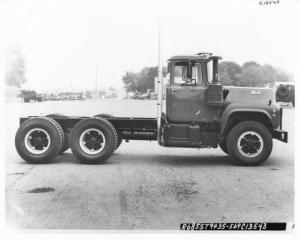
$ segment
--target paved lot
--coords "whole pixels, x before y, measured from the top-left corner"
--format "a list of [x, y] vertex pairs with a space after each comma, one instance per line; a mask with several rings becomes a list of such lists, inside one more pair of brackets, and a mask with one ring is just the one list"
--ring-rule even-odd
[[[14, 147], [14, 135], [18, 126], [18, 118], [21, 116], [61, 112], [67, 115], [89, 115], [104, 112], [119, 116], [127, 116], [154, 117], [156, 110], [154, 101], [114, 100], [105, 100], [94, 102], [51, 102], [24, 104], [8, 103], [6, 112], [7, 120], [6, 173], [6, 216], [8, 224], [23, 228], [50, 229], [54, 228], [83, 229], [178, 229], [181, 222], [220, 222], [253, 221], [293, 221], [294, 203], [294, 109], [285, 109], [283, 127], [290, 132], [288, 145], [274, 139], [273, 153], [267, 162], [257, 167], [242, 167], [233, 165], [229, 157], [218, 149], [169, 149], [158, 146], [156, 142], [142, 142], [134, 141], [123, 143], [106, 164], [94, 166], [81, 164], [68, 152], [56, 158], [53, 164], [37, 165], [26, 164], [17, 154]], [[43, 187], [46, 192], [39, 193], [29, 192]]]

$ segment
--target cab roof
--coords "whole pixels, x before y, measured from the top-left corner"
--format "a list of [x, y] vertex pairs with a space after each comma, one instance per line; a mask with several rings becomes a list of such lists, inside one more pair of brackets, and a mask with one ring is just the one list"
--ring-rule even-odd
[[194, 55], [179, 55], [171, 57], [169, 60], [182, 60], [195, 61], [199, 61], [215, 59], [222, 59], [222, 57], [213, 55], [212, 53], [201, 52]]

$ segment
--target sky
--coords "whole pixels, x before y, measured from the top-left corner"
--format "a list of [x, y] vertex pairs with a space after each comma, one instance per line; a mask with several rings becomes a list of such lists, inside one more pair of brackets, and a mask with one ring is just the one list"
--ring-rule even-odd
[[97, 1], [55, 0], [15, 1], [1, 0], [0, 5], [0, 14], [1, 36], [7, 55], [16, 44], [21, 47], [25, 55], [27, 69], [26, 76], [28, 83], [23, 87], [42, 91], [65, 90], [95, 90], [97, 78], [97, 89], [104, 89], [112, 86], [116, 88], [123, 88], [122, 77], [126, 71], [138, 71], [147, 66], [155, 66], [158, 62], [158, 26], [161, 21], [161, 54], [163, 62], [173, 55], [190, 54], [206, 51], [222, 56], [223, 60], [234, 61], [240, 64], [250, 60], [254, 60], [261, 64], [268, 63], [294, 74], [295, 46], [296, 42], [295, 35], [296, 15], [299, 11], [299, 5], [296, 1], [280, 0], [279, 4], [260, 5], [260, 0], [239, 1], [173, 0], [150, 1], [146, 0], [132, 1], [125, 0]]

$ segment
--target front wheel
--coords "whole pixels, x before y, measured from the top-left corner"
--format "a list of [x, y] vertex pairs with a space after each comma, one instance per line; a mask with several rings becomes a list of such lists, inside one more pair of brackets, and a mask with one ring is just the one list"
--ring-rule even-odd
[[219, 146], [224, 153], [228, 154], [227, 145], [225, 140], [221, 142], [219, 142]]
[[228, 135], [227, 142], [227, 147], [229, 155], [235, 160], [239, 163], [245, 165], [258, 165], [267, 160], [272, 150], [273, 144], [272, 140], [272, 136], [269, 130], [262, 124], [258, 122], [254, 121], [245, 121], [239, 123], [232, 128]]

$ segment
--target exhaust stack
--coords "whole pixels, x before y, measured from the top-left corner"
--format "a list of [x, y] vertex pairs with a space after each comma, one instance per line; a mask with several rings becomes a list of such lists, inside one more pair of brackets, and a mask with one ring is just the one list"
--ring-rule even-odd
[[157, 111], [157, 140], [159, 144], [161, 141], [161, 122], [162, 104], [162, 95], [163, 86], [162, 88], [163, 82], [162, 76], [163, 78], [162, 70], [161, 51], [161, 22], [159, 19], [159, 24], [158, 43], [158, 78], [157, 82], [158, 90]]

